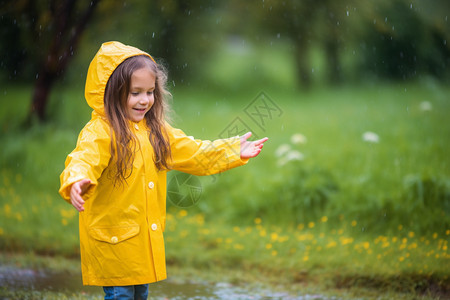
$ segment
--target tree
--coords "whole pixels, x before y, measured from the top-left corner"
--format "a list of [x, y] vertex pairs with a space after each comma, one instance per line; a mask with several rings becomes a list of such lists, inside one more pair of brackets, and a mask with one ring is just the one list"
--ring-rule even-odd
[[34, 61], [35, 72], [36, 76], [29, 114], [27, 121], [28, 125], [35, 116], [40, 121], [46, 120], [46, 108], [51, 89], [58, 78], [65, 70], [79, 43], [80, 38], [92, 16], [95, 9], [100, 0], [85, 1], [81, 0], [49, 0], [45, 1], [24, 0], [20, 1], [1, 2], [2, 15], [12, 22], [11, 27], [20, 33], [19, 37], [24, 46], [28, 61]]

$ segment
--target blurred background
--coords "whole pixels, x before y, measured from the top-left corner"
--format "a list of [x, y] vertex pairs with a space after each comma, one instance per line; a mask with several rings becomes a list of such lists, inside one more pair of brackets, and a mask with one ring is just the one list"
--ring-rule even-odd
[[[76, 211], [58, 196], [59, 175], [63, 169], [65, 157], [74, 148], [79, 131], [90, 118], [90, 110], [84, 99], [85, 78], [90, 61], [103, 42], [114, 40], [145, 50], [168, 68], [173, 110], [172, 123], [197, 138], [214, 139], [251, 131], [258, 137], [270, 137], [260, 156], [244, 167], [218, 175], [200, 178], [201, 198], [195, 204], [180, 207], [168, 201], [167, 249], [169, 262], [174, 265], [202, 267], [243, 263], [265, 270], [267, 261], [277, 261], [278, 272], [290, 270], [342, 272], [342, 262], [351, 260], [354, 267], [348, 273], [387, 276], [383, 286], [389, 285], [393, 275], [410, 274], [438, 284], [441, 292], [449, 290], [449, 257], [447, 247], [450, 231], [450, 96], [448, 83], [450, 78], [450, 2], [442, 0], [319, 1], [271, 0], [249, 1], [143, 1], [16, 0], [0, 2], [0, 251], [75, 257], [79, 256]], [[296, 271], [292, 271], [293, 280], [300, 280]]]

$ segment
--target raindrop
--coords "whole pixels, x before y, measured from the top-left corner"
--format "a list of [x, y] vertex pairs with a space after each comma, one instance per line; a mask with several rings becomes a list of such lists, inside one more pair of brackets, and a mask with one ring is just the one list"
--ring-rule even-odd
[[155, 36], [155, 32], [152, 33], [152, 38], [156, 37]]
[[389, 18], [385, 17], [385, 23], [387, 23], [388, 19]]
[[445, 40], [443, 40], [443, 44], [446, 45], [447, 45], [447, 41]]
[[282, 33], [278, 33], [277, 36], [278, 40], [280, 38], [281, 34]]
[[347, 9], [346, 14], [348, 18], [349, 15], [349, 11]]
[[312, 68], [312, 73], [314, 73], [314, 68]]
[[392, 30], [395, 31], [395, 26], [392, 26]]
[[411, 2], [410, 7], [411, 10], [413, 8], [413, 4]]
[[173, 85], [175, 88], [175, 82], [176, 81], [172, 80]]
[[35, 78], [38, 79], [39, 77], [39, 73], [36, 73], [36, 74]]

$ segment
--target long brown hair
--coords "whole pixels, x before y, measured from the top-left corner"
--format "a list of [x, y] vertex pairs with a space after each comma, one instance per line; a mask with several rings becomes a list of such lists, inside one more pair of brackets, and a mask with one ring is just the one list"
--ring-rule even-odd
[[148, 68], [154, 73], [156, 78], [154, 94], [154, 102], [150, 110], [146, 113], [145, 117], [146, 123], [150, 131], [149, 138], [154, 150], [154, 162], [159, 170], [165, 169], [169, 169], [168, 160], [171, 155], [171, 151], [165, 128], [165, 123], [169, 109], [168, 100], [170, 94], [166, 87], [167, 81], [167, 72], [163, 66], [156, 63], [147, 56], [143, 55], [131, 57], [123, 61], [114, 71], [110, 77], [106, 86], [104, 98], [105, 113], [112, 129], [111, 152], [113, 160], [116, 164], [117, 171], [114, 175], [114, 181], [124, 182], [132, 174], [132, 166], [136, 149], [136, 138], [130, 128], [129, 123], [130, 122], [126, 115], [126, 110], [131, 79], [132, 74], [137, 70], [143, 68]]

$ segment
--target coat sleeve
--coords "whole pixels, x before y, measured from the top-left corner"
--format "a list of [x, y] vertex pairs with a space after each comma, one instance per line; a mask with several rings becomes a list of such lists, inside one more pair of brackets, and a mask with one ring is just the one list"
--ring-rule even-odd
[[93, 192], [103, 171], [108, 165], [111, 157], [110, 150], [110, 133], [109, 126], [103, 121], [99, 119], [94, 119], [87, 124], [80, 133], [78, 139], [76, 147], [68, 156], [65, 162], [65, 168], [60, 177], [60, 181], [61, 185], [59, 191], [60, 195], [70, 204], [70, 190], [73, 183], [83, 179], [91, 179], [91, 185], [85, 196], [87, 200]]
[[216, 174], [246, 164], [248, 159], [240, 159], [240, 140], [238, 136], [226, 139], [220, 139], [213, 141], [195, 139], [186, 135], [182, 130], [173, 128], [168, 124], [166, 128], [169, 137], [172, 155], [170, 163], [172, 169], [195, 175], [209, 175]]

